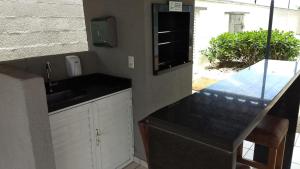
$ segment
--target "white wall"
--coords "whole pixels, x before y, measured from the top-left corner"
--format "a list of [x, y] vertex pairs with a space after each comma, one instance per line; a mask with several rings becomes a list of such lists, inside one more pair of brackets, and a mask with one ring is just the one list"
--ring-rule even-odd
[[[244, 22], [245, 26], [244, 30], [256, 30], [260, 28], [266, 29], [268, 28], [269, 12], [269, 7], [256, 5], [237, 3], [232, 3], [218, 2], [206, 0], [198, 0], [196, 2], [195, 19], [196, 17], [195, 36], [195, 53], [194, 58], [198, 60], [199, 54], [196, 53], [208, 47], [210, 39], [217, 36], [222, 33], [228, 32], [229, 14], [225, 14], [225, 12], [249, 12], [245, 16]], [[281, 8], [275, 8], [274, 14], [274, 18], [273, 29], [277, 28], [278, 29], [286, 31], [293, 31], [300, 35], [300, 10], [289, 10]], [[197, 7], [206, 7], [208, 10], [197, 10]]]
[[0, 1], [0, 61], [17, 59], [22, 58], [73, 52], [84, 51], [88, 50], [82, 0], [6, 0], [4, 1]]
[[[146, 159], [145, 153], [140, 132], [138, 126], [138, 122], [155, 111], [165, 106], [175, 102], [191, 94], [192, 80], [192, 66], [188, 65], [170, 72], [157, 76], [153, 76], [152, 63], [152, 13], [151, 7], [152, 3], [160, 3], [167, 4], [169, 0], [85, 0], [84, 3], [85, 15], [86, 23], [90, 23], [90, 19], [101, 16], [111, 15], [116, 16], [118, 28], [118, 46], [115, 48], [99, 48], [94, 46], [91, 40], [91, 35], [88, 31], [88, 39], [90, 50], [94, 51], [98, 54], [100, 63], [98, 66], [100, 72], [108, 74], [130, 78], [132, 80], [133, 94], [133, 108], [134, 128], [135, 156], [144, 160]], [[135, 69], [129, 69], [128, 67], [128, 56], [135, 56]], [[194, 0], [183, 0], [183, 4], [194, 5]], [[89, 30], [90, 24], [87, 24], [87, 29]]]
[[50, 126], [48, 114], [45, 88], [43, 79], [35, 75], [21, 71], [11, 67], [4, 66], [0, 66], [0, 99], [1, 97], [0, 106], [0, 133], [1, 137], [0, 142], [0, 169], [55, 169], [54, 155], [50, 130]]

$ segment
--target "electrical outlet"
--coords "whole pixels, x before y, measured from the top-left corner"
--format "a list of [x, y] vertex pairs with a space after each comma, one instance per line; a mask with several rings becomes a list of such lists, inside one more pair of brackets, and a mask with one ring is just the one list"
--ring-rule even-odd
[[134, 65], [135, 67], [134, 62], [134, 56], [128, 56], [128, 66], [130, 69], [134, 69]]

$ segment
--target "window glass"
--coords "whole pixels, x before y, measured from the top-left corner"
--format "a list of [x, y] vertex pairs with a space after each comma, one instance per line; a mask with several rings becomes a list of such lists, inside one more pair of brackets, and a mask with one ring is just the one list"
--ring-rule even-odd
[[[300, 0], [275, 0], [275, 7], [282, 8], [292, 9], [296, 9], [299, 10], [300, 6]], [[231, 2], [238, 2], [251, 4], [255, 4], [265, 6], [270, 6], [270, 4], [271, 0], [220, 0], [218, 1]]]
[[290, 9], [293, 9], [300, 10], [300, 0], [290, 0]]
[[234, 2], [240, 2], [245, 3], [254, 4], [254, 0], [225, 0], [223, 1]]
[[247, 67], [263, 59], [265, 50], [267, 35], [266, 33], [268, 29], [270, 7], [261, 5], [255, 5], [255, 0], [217, 0], [213, 1], [209, 0], [196, 0], [195, 3], [194, 45], [193, 62], [193, 90], [198, 91], [218, 81], [226, 78], [232, 75], [238, 71]]
[[244, 14], [229, 14], [229, 32], [234, 33], [242, 32], [244, 28]]

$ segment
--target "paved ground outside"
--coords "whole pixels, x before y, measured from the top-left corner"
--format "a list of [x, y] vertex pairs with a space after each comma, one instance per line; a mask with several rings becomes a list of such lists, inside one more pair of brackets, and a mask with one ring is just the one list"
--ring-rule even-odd
[[238, 70], [231, 68], [215, 68], [208, 62], [203, 62], [205, 63], [198, 64], [194, 64], [193, 77], [193, 85], [192, 89], [195, 91], [198, 91], [206, 87], [219, 81], [227, 78], [237, 72]]

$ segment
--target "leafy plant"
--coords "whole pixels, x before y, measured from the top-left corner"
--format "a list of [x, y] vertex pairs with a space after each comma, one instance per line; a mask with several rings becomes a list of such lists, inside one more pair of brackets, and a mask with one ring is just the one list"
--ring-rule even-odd
[[[267, 39], [267, 31], [261, 29], [257, 31], [251, 31], [235, 33], [224, 33], [215, 38], [212, 38], [209, 43], [209, 47], [201, 52], [205, 56], [212, 62], [219, 61], [221, 65], [229, 62], [233, 62], [242, 63], [246, 66], [253, 64], [265, 58]], [[271, 49], [271, 54], [270, 59], [283, 60], [295, 60], [299, 56], [300, 52], [300, 41], [295, 37], [293, 32], [285, 32], [277, 30], [272, 30]]]

